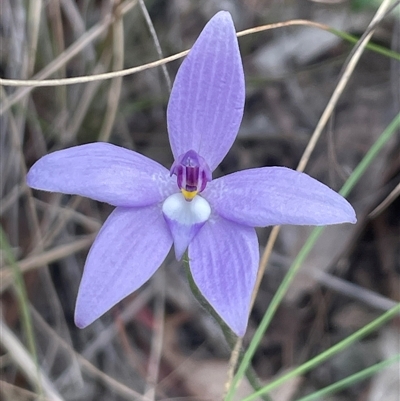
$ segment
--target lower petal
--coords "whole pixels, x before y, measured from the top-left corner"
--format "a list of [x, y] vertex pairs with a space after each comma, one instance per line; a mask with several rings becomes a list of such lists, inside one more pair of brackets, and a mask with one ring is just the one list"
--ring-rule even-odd
[[241, 337], [245, 334], [247, 326], [252, 293], [254, 287], [257, 274], [259, 259], [258, 241], [254, 228], [244, 226], [213, 215], [189, 245], [189, 254], [190, 266], [193, 278], [201, 293], [219, 315], [234, 332]]
[[160, 206], [151, 206], [142, 208], [126, 208], [118, 207], [113, 211], [104, 224], [89, 252], [78, 294], [75, 313], [75, 322], [78, 327], [83, 328], [89, 325], [121, 300], [143, 285], [155, 272], [164, 260], [172, 245], [172, 239], [162, 215]]

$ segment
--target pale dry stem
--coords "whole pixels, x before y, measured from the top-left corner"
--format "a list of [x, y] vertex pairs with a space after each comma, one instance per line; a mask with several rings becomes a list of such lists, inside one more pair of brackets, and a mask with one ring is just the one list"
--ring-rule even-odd
[[[99, 134], [99, 141], [108, 142], [110, 137], [117, 113], [121, 93], [122, 77], [116, 77], [112, 79], [107, 100], [107, 107], [104, 120]], [[113, 70], [117, 71], [122, 69], [124, 64], [124, 28], [122, 16], [117, 16], [112, 25], [113, 43]]]
[[400, 182], [381, 203], [370, 213], [368, 217], [371, 219], [374, 219], [386, 209], [388, 208], [390, 204], [394, 202], [400, 195]]
[[[41, 71], [34, 76], [32, 80], [36, 82], [37, 81], [43, 80], [63, 66], [86, 47], [103, 34], [104, 32], [114, 20], [114, 15], [107, 14], [102, 21], [96, 24], [55, 59], [51, 62]], [[25, 96], [31, 92], [32, 87], [27, 87], [17, 91], [8, 98], [0, 109], [0, 115], [1, 115]], [[129, 1], [125, 1], [121, 6], [120, 11], [120, 15], [124, 15], [136, 5], [138, 0], [133, 0]], [[3, 79], [0, 80], [0, 85], [4, 85], [6, 81]], [[87, 81], [79, 81], [74, 83], [89, 82]], [[55, 80], [59, 82], [64, 80]]]
[[[61, 139], [61, 145], [66, 145], [73, 141], [77, 134], [96, 94], [102, 81], [93, 81], [86, 85], [81, 96], [74, 113], [71, 118], [70, 122], [66, 129], [65, 133]], [[112, 53], [110, 48], [106, 47], [103, 51], [98, 62], [95, 66], [93, 71], [97, 74], [103, 73], [108, 67], [111, 61]]]
[[[139, 4], [143, 13], [145, 19], [147, 24], [157, 52], [159, 57], [159, 59], [161, 62], [164, 58], [160, 43], [155, 29], [147, 9], [143, 0], [139, 0]], [[171, 80], [166, 67], [165, 63], [164, 62], [161, 66], [162, 72], [164, 76], [169, 92], [171, 91], [172, 87]]]
[[47, 376], [36, 364], [29, 353], [24, 346], [0, 317], [0, 330], [1, 334], [0, 339], [1, 345], [21, 371], [29, 382], [34, 386], [39, 385], [45, 396], [53, 401], [63, 401], [63, 399], [54, 387]]
[[156, 279], [153, 283], [157, 290], [156, 293], [156, 301], [155, 306], [153, 334], [147, 371], [146, 386], [144, 395], [154, 401], [156, 396], [156, 388], [158, 380], [160, 361], [161, 362], [164, 333], [165, 305], [165, 297], [166, 293], [165, 284], [165, 270], [163, 265], [157, 274]]
[[31, 391], [22, 388], [5, 381], [0, 380], [0, 394], [5, 398], [1, 398], [2, 400], [7, 401], [55, 401], [47, 396], [43, 395], [39, 398], [37, 394]]
[[87, 359], [82, 355], [76, 351], [44, 320], [41, 315], [32, 308], [33, 315], [34, 315], [38, 322], [48, 334], [59, 346], [68, 351], [71, 356], [76, 359], [76, 360], [82, 368], [88, 375], [97, 380], [114, 391], [114, 392], [128, 401], [134, 400], [141, 401], [151, 401], [146, 397], [106, 374], [95, 366]]
[[[58, 79], [44, 79], [67, 62], [89, 43], [97, 38], [101, 32], [103, 34], [104, 27], [98, 32], [99, 28], [96, 24], [87, 34], [90, 32], [85, 41], [81, 39], [67, 49], [59, 61], [59, 57], [51, 63], [51, 68], [47, 67], [30, 79], [25, 80], [5, 79], [0, 78], [0, 85], [20, 87], [28, 87], [16, 92], [12, 95], [3, 108], [0, 108], [0, 115], [24, 96], [28, 93], [35, 87], [51, 86], [70, 85], [95, 81], [104, 80], [131, 75], [149, 69], [159, 67], [183, 57], [187, 55], [190, 49], [175, 54], [156, 61], [118, 71], [70, 78]], [[245, 30], [237, 33], [238, 37], [261, 32], [273, 29], [291, 26], [299, 26], [304, 25], [329, 31], [331, 28], [326, 25], [306, 20], [293, 20], [285, 22], [265, 25]], [[107, 26], [113, 22], [108, 20], [102, 23]]]
[[[19, 267], [22, 273], [25, 273], [33, 269], [39, 268], [48, 265], [48, 264], [61, 259], [69, 255], [89, 247], [92, 243], [96, 235], [90, 235], [69, 244], [62, 245], [55, 247], [48, 251], [42, 251], [40, 254], [28, 257], [18, 262]], [[0, 273], [0, 293], [6, 290], [13, 282], [13, 277], [11, 267], [5, 266]]]

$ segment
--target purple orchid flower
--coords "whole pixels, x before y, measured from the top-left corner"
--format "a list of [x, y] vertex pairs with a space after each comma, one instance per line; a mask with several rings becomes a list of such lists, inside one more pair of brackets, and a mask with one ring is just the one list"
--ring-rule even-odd
[[175, 160], [170, 171], [141, 154], [106, 143], [92, 143], [54, 152], [38, 160], [28, 173], [27, 182], [31, 188], [84, 196], [116, 206], [102, 227], [88, 255], [76, 303], [75, 322], [78, 327], [84, 328], [142, 285], [151, 277], [162, 263], [173, 244], [178, 261], [187, 249], [193, 278], [202, 294], [219, 315], [238, 336], [243, 336], [247, 326], [251, 296], [255, 283], [259, 260], [259, 249], [255, 228], [279, 224], [324, 225], [356, 221], [354, 210], [344, 198], [323, 184], [305, 174], [281, 167], [269, 167], [245, 170], [212, 180], [212, 173], [226, 155], [236, 137], [243, 114], [245, 95], [244, 74], [234, 26], [229, 12], [219, 12], [206, 25], [178, 72], [169, 101], [167, 115], [169, 138]]

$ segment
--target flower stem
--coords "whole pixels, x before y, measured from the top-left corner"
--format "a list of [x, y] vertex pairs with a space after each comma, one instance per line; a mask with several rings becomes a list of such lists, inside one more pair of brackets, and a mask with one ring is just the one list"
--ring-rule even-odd
[[[230, 348], [233, 350], [237, 342], [238, 338], [232, 331], [215, 311], [212, 307], [206, 300], [201, 293], [196, 284], [190, 271], [189, 258], [186, 252], [182, 259], [185, 270], [189, 283], [191, 289], [193, 294], [198, 301], [202, 307], [204, 307], [217, 322], [221, 328], [225, 338]], [[246, 376], [249, 382], [256, 392], [262, 388], [260, 384], [257, 376], [253, 369], [249, 368], [246, 372]], [[240, 363], [244, 355], [244, 351], [242, 347], [239, 349], [238, 362]], [[265, 394], [260, 397], [265, 401], [271, 401], [270, 397]]]

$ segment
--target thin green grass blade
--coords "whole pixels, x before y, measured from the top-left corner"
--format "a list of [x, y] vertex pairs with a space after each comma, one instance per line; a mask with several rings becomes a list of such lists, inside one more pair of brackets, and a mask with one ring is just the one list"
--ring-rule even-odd
[[[38, 359], [34, 334], [33, 330], [32, 321], [29, 309], [29, 302], [23, 277], [13, 254], [12, 250], [2, 226], [0, 224], [0, 246], [2, 251], [4, 252], [5, 258], [11, 267], [15, 285], [14, 286], [20, 311], [21, 315], [21, 322], [24, 335], [26, 339], [28, 349], [32, 356], [34, 362], [39, 372]], [[38, 387], [39, 395], [41, 392], [40, 385], [38, 380]]]
[[[366, 49], [370, 50], [390, 58], [400, 61], [400, 54], [397, 52], [382, 46], [378, 45], [374, 43], [371, 42], [366, 45]], [[344, 40], [345, 40], [353, 44], [355, 44], [359, 41], [359, 37], [349, 34], [343, 31], [332, 28], [329, 28], [328, 31]]]
[[339, 192], [342, 195], [346, 197], [354, 187], [357, 183], [366, 170], [371, 164], [385, 144], [387, 143], [396, 131], [400, 126], [400, 113], [396, 115], [396, 116], [384, 131], [360, 162], [343, 186]]
[[313, 393], [301, 398], [295, 401], [308, 401], [321, 400], [321, 397], [335, 393], [340, 391], [346, 388], [375, 374], [394, 363], [400, 360], [400, 353], [394, 356], [367, 368], [335, 383]]
[[241, 401], [251, 401], [275, 388], [292, 378], [303, 374], [309, 371], [326, 360], [335, 355], [378, 328], [391, 319], [400, 313], [400, 304], [398, 304], [382, 315], [356, 332], [346, 338], [337, 344], [313, 358], [295, 369], [292, 370], [251, 395]]
[[[317, 240], [322, 233], [325, 227], [316, 227], [311, 233], [303, 247], [294, 261], [272, 300], [260, 324], [255, 333], [243, 358], [226, 397], [224, 401], [231, 401], [237, 386], [250, 364], [251, 360], [275, 313], [286, 293], [290, 285], [302, 264], [314, 246]], [[400, 125], [400, 112], [392, 121], [380, 136], [355, 169], [339, 192], [342, 196], [347, 196], [365, 172], [382, 148], [394, 134]]]

